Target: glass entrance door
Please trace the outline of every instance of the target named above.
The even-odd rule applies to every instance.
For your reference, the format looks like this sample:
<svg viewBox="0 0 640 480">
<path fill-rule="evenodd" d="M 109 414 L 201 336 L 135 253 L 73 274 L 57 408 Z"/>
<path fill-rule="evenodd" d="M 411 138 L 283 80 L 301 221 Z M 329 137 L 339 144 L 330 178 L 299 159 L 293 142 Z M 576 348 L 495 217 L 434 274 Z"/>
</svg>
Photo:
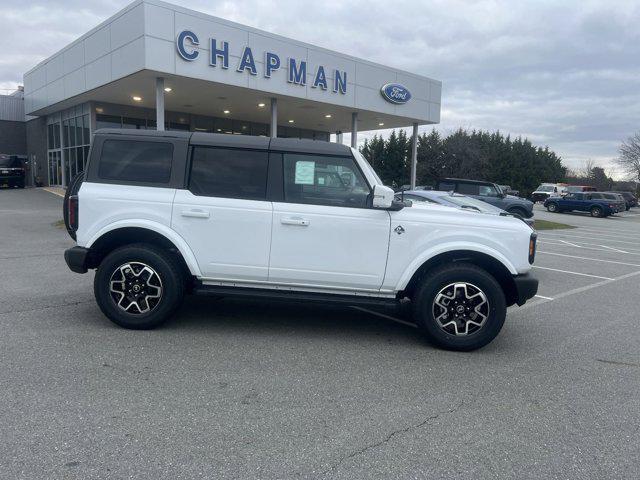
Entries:
<svg viewBox="0 0 640 480">
<path fill-rule="evenodd" d="M 55 151 L 48 151 L 48 159 L 49 185 L 54 186 L 62 186 L 62 171 L 61 150 Z"/>
</svg>

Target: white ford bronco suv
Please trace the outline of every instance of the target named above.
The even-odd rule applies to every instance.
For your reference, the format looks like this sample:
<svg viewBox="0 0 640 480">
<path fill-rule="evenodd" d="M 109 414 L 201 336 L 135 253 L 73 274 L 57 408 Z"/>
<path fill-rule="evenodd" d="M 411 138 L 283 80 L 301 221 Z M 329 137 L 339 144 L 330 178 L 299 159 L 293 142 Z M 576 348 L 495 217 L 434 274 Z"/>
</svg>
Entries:
<svg viewBox="0 0 640 480">
<path fill-rule="evenodd" d="M 126 328 L 147 329 L 159 326 L 175 312 L 186 293 L 225 296 L 241 296 L 353 305 L 395 305 L 409 302 L 415 322 L 433 345 L 454 350 L 472 350 L 488 344 L 500 331 L 509 305 L 522 304 L 537 293 L 538 281 L 529 274 L 535 256 L 536 233 L 520 219 L 510 216 L 490 216 L 433 204 L 411 205 L 395 201 L 393 189 L 385 186 L 359 151 L 343 145 L 320 141 L 197 133 L 105 129 L 96 131 L 85 173 L 75 178 L 68 189 L 64 207 L 66 227 L 78 245 L 65 251 L 65 260 L 72 271 L 82 273 L 95 268 L 94 291 L 98 306 L 111 321 Z"/>
</svg>

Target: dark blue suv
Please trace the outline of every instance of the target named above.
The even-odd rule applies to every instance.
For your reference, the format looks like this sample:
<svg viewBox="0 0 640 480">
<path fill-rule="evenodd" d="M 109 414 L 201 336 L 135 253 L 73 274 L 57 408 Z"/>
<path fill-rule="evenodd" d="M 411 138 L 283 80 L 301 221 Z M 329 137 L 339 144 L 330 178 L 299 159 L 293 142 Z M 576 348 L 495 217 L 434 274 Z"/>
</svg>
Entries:
<svg viewBox="0 0 640 480">
<path fill-rule="evenodd" d="M 588 191 L 581 193 L 570 193 L 562 197 L 550 197 L 543 203 L 549 212 L 559 213 L 563 212 L 580 211 L 589 212 L 594 217 L 606 217 L 615 213 L 615 206 L 608 201 L 603 199 L 594 199 Z"/>
</svg>

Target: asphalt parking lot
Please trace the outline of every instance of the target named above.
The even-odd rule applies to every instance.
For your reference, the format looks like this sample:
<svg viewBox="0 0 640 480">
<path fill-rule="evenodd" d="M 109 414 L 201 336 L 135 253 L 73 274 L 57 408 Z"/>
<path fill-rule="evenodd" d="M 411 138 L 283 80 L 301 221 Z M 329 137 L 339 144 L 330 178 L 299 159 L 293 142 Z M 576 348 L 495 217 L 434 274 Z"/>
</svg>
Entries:
<svg viewBox="0 0 640 480">
<path fill-rule="evenodd" d="M 346 308 L 324 308 L 202 298 L 189 298 L 175 320 L 160 330 L 133 332 L 117 328 L 100 314 L 92 296 L 92 274 L 77 275 L 67 271 L 61 252 L 73 242 L 56 223 L 61 217 L 61 199 L 41 189 L 2 190 L 0 201 L 0 478 L 383 478 L 640 478 L 640 317 L 640 209 L 611 218 L 595 219 L 579 214 L 549 214 L 536 207 L 536 217 L 576 225 L 576 229 L 540 232 L 535 274 L 542 280 L 538 297 L 524 307 L 511 309 L 502 334 L 489 346 L 472 354 L 438 351 L 423 342 L 414 328 L 378 313 Z"/>
</svg>

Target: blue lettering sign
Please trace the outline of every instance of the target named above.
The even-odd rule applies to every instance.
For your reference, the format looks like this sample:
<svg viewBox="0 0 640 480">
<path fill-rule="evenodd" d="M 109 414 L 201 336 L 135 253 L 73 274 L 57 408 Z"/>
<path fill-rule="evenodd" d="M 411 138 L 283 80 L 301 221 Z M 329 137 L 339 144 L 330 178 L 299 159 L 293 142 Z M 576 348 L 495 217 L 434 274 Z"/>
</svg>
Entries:
<svg viewBox="0 0 640 480">
<path fill-rule="evenodd" d="M 240 63 L 237 69 L 238 72 L 242 72 L 247 69 L 253 75 L 257 75 L 257 71 L 252 51 L 250 47 L 245 47 L 242 55 Z"/>
<path fill-rule="evenodd" d="M 189 52 L 185 47 L 185 41 L 188 39 L 193 46 L 198 46 L 199 42 L 198 38 L 196 34 L 190 31 L 186 30 L 179 33 L 176 40 L 176 44 L 177 50 L 180 56 L 185 60 L 190 61 L 194 60 L 198 57 L 199 53 L 198 49 L 193 49 Z"/>
<path fill-rule="evenodd" d="M 338 70 L 334 70 L 334 81 L 333 92 L 337 93 L 338 92 L 342 94 L 346 94 L 347 84 L 347 72 L 341 72 Z"/>
<path fill-rule="evenodd" d="M 198 58 L 200 51 L 196 47 L 200 45 L 198 37 L 193 31 L 185 30 L 176 35 L 176 49 L 181 58 L 187 61 L 192 61 Z M 230 48 L 228 42 L 224 41 L 219 42 L 214 38 L 209 38 L 210 49 L 209 64 L 214 67 L 219 65 L 217 61 L 221 60 L 220 66 L 224 69 L 229 69 Z M 287 82 L 305 86 L 307 82 L 307 61 L 289 58 L 287 63 L 288 71 Z M 406 103 L 411 96 L 407 89 L 398 84 L 385 84 L 381 90 L 382 95 L 390 102 L 399 104 Z M 241 73 L 247 71 L 252 75 L 257 75 L 257 67 L 251 47 L 245 46 L 242 53 L 236 70 Z M 272 74 L 281 68 L 281 58 L 275 53 L 266 51 L 265 54 L 264 69 L 263 73 L 265 78 L 270 78 Z M 312 88 L 318 88 L 327 91 L 329 82 L 324 65 L 317 65 L 313 79 Z M 347 72 L 336 70 L 334 72 L 332 89 L 334 93 L 346 94 L 347 88 Z"/>
<path fill-rule="evenodd" d="M 325 71 L 323 66 L 318 66 L 312 87 L 315 88 L 320 87 L 324 90 L 327 90 L 328 86 Z"/>
<path fill-rule="evenodd" d="M 389 83 L 381 86 L 381 94 L 388 102 L 396 104 L 404 104 L 408 102 L 411 98 L 411 94 L 407 88 L 399 84 L 395 83 Z"/>
<path fill-rule="evenodd" d="M 265 70 L 264 75 L 266 78 L 270 78 L 272 73 L 280 68 L 281 62 L 279 57 L 277 54 L 270 52 L 265 52 Z"/>
<path fill-rule="evenodd" d="M 217 48 L 216 39 L 212 38 L 210 40 L 210 65 L 215 66 L 217 65 L 217 59 L 218 57 L 222 59 L 222 68 L 227 69 L 229 65 L 229 46 L 228 42 L 222 41 L 222 48 L 219 49 Z"/>
<path fill-rule="evenodd" d="M 300 61 L 299 68 L 295 59 L 291 58 L 290 57 L 289 62 L 288 82 L 297 84 L 302 85 L 306 85 L 306 61 Z"/>
</svg>

